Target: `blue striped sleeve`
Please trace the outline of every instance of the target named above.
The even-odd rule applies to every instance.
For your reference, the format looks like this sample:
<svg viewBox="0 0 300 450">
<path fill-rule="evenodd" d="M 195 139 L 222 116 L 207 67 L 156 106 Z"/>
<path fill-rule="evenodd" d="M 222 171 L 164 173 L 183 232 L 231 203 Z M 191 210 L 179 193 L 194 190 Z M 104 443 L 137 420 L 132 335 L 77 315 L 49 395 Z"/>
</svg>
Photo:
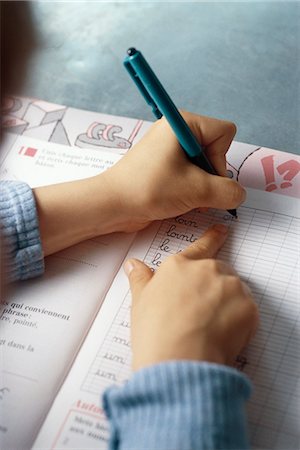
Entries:
<svg viewBox="0 0 300 450">
<path fill-rule="evenodd" d="M 1 181 L 0 185 L 1 189 L 0 194 L 0 217 L 2 242 L 2 251 L 5 261 L 4 270 L 7 281 L 23 280 L 41 275 L 44 271 L 44 260 L 40 236 L 38 219 L 34 196 L 32 190 L 26 183 L 11 181 Z"/>
<path fill-rule="evenodd" d="M 250 395 L 251 387 L 249 380 L 242 374 L 233 368 L 204 362 L 188 361 L 173 361 L 159 364 L 136 372 L 123 387 L 111 387 L 104 393 L 103 405 L 110 422 L 111 431 L 110 450 L 178 450 L 184 450 L 249 449 L 249 444 L 247 434 L 245 404 Z"/>
</svg>

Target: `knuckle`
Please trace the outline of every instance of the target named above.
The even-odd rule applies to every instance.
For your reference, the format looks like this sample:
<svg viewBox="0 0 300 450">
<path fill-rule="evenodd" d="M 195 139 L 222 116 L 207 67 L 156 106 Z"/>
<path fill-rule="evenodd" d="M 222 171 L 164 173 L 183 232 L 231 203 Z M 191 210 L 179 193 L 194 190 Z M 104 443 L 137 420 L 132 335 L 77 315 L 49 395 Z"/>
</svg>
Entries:
<svg viewBox="0 0 300 450">
<path fill-rule="evenodd" d="M 205 255 L 209 253 L 210 249 L 209 244 L 206 242 L 204 242 L 200 240 L 199 241 L 195 241 L 194 244 L 195 248 L 197 248 L 197 250 L 201 255 Z"/>
<path fill-rule="evenodd" d="M 166 261 L 172 262 L 176 264 L 182 264 L 186 259 L 183 253 L 181 252 L 174 254 L 168 257 Z"/>
<path fill-rule="evenodd" d="M 230 121 L 225 121 L 227 133 L 231 135 L 230 136 L 234 137 L 237 131 L 237 127 L 236 124 Z"/>
<path fill-rule="evenodd" d="M 218 261 L 219 269 L 219 270 L 221 273 L 235 276 L 238 276 L 238 274 L 234 267 L 230 264 L 227 262 L 220 260 L 216 260 Z"/>
<path fill-rule="evenodd" d="M 231 265 L 224 261 L 219 259 L 215 259 L 216 267 L 218 271 L 218 272 L 222 273 L 224 272 L 228 273 L 230 272 L 235 273 L 234 270 Z"/>
<path fill-rule="evenodd" d="M 184 265 L 187 263 L 187 259 L 183 254 L 179 253 L 169 256 L 162 264 L 164 266 L 170 266 L 174 272 L 174 274 L 176 270 L 182 270 L 182 265 Z"/>
<path fill-rule="evenodd" d="M 212 259 L 208 259 L 206 260 L 202 260 L 205 265 L 205 266 L 207 269 L 207 271 L 213 274 L 218 274 L 220 271 L 220 265 L 218 260 Z"/>
<path fill-rule="evenodd" d="M 236 275 L 232 275 L 227 277 L 227 284 L 229 288 L 229 290 L 235 293 L 239 294 L 243 292 L 244 294 L 243 285 L 241 279 Z"/>
</svg>

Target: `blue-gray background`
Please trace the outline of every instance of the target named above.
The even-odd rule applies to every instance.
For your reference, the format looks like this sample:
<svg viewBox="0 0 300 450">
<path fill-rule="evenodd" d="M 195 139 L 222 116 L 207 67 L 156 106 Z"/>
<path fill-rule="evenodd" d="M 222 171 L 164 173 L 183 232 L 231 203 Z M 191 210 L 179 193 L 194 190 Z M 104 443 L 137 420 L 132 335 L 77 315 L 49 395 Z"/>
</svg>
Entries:
<svg viewBox="0 0 300 450">
<path fill-rule="evenodd" d="M 122 60 L 129 45 L 141 49 L 159 76 L 178 107 L 203 114 L 233 120 L 238 126 L 237 140 L 300 154 L 300 4 L 296 2 L 156 2 L 33 2 L 34 16 L 42 44 L 33 61 L 24 94 L 75 107 L 107 113 L 153 120 L 151 113 L 122 66 Z"/>
</svg>

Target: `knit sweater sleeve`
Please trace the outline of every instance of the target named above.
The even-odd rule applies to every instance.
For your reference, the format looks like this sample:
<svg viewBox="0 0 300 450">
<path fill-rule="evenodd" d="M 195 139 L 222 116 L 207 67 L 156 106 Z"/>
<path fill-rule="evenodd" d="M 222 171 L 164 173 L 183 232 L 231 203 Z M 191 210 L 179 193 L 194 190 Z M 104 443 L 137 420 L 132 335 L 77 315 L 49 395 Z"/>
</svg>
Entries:
<svg viewBox="0 0 300 450">
<path fill-rule="evenodd" d="M 1 229 L 2 251 L 5 260 L 4 269 L 4 273 L 7 281 L 25 280 L 40 275 L 44 272 L 44 261 L 39 229 L 37 213 L 34 196 L 32 190 L 26 183 L 11 181 L 0 181 L 0 219 Z"/>
<path fill-rule="evenodd" d="M 180 450 L 218 450 L 248 449 L 249 445 L 247 435 L 245 403 L 250 395 L 251 387 L 250 383 L 246 377 L 235 369 L 211 363 L 187 361 L 173 361 L 159 364 L 136 372 L 123 387 L 111 387 L 104 393 L 103 404 L 106 414 L 110 421 L 111 433 L 109 450 Z"/>
</svg>

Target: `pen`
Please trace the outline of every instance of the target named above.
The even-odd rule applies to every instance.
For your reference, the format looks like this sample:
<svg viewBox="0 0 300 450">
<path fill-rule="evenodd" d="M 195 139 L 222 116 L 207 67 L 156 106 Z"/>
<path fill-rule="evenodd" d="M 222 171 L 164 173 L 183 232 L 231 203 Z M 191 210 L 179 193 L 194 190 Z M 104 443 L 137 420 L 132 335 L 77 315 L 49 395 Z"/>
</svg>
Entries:
<svg viewBox="0 0 300 450">
<path fill-rule="evenodd" d="M 155 74 L 141 52 L 132 47 L 127 50 L 127 55 L 124 61 L 124 65 L 128 72 L 146 101 L 151 107 L 156 118 L 159 119 L 164 115 L 169 124 L 173 130 L 183 150 L 191 162 L 207 172 L 211 174 L 218 175 L 206 156 L 204 151 L 201 145 L 195 137 L 175 105 Z M 233 217 L 237 218 L 237 214 L 235 209 L 227 210 Z"/>
</svg>

